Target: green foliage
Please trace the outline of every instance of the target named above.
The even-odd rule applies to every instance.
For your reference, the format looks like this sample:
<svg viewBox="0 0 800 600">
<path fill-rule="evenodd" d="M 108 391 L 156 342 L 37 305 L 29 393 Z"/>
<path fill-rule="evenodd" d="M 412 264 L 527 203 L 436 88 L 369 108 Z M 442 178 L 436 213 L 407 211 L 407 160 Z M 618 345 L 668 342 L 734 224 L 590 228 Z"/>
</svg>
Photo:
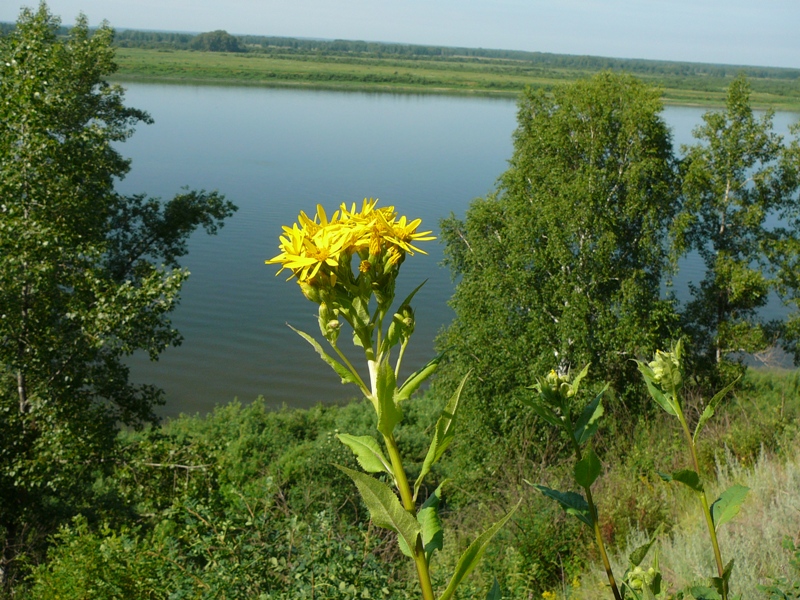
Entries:
<svg viewBox="0 0 800 600">
<path fill-rule="evenodd" d="M 799 293 L 796 272 L 796 250 L 800 241 L 797 227 L 800 208 L 796 195 L 798 187 L 797 167 L 779 135 L 772 131 L 772 111 L 757 120 L 750 105 L 750 86 L 743 76 L 730 83 L 725 111 L 705 113 L 701 124 L 694 133 L 697 143 L 685 149 L 686 155 L 682 164 L 683 205 L 674 225 L 673 234 L 677 253 L 697 251 L 707 267 L 704 279 L 692 289 L 692 298 L 685 311 L 685 327 L 692 339 L 696 359 L 707 369 L 740 360 L 741 354 L 759 352 L 782 338 L 786 344 L 794 337 L 781 323 L 769 323 L 759 316 L 758 309 L 767 304 L 770 293 L 777 293 L 787 300 L 796 299 Z M 782 219 L 777 225 L 772 221 Z"/>
<path fill-rule="evenodd" d="M 186 251 L 186 238 L 200 225 L 212 234 L 236 208 L 219 194 L 187 191 L 166 204 L 140 196 L 125 199 L 114 191 L 114 180 L 127 174 L 129 164 L 114 147 L 132 134 L 135 123 L 151 121 L 145 112 L 123 106 L 123 90 L 104 81 L 114 70 L 111 29 L 104 25 L 92 33 L 82 15 L 64 40 L 57 35 L 59 22 L 42 3 L 37 11 L 24 8 L 14 31 L 0 40 L 0 230 L 0 456 L 0 520 L 3 585 L 16 575 L 15 557 L 26 551 L 37 557 L 44 538 L 64 517 L 97 504 L 91 484 L 98 472 L 107 471 L 115 449 L 115 437 L 120 424 L 136 427 L 155 420 L 153 407 L 162 401 L 161 391 L 152 386 L 131 384 L 124 358 L 139 349 L 154 357 L 181 338 L 168 321 L 187 273 L 176 262 Z"/>
<path fill-rule="evenodd" d="M 451 390 L 463 374 L 473 368 L 473 383 L 466 392 L 463 422 L 475 444 L 476 456 L 490 439 L 499 459 L 515 456 L 520 438 L 531 440 L 534 454 L 546 441 L 546 435 L 535 429 L 532 413 L 521 410 L 521 390 L 542 373 L 558 365 L 562 370 L 590 362 L 595 365 L 590 382 L 609 381 L 617 396 L 609 410 L 637 409 L 635 391 L 640 385 L 631 357 L 654 351 L 674 322 L 672 308 L 660 298 L 660 283 L 667 267 L 666 230 L 674 212 L 676 196 L 674 160 L 657 93 L 631 77 L 604 73 L 591 79 L 557 87 L 551 94 L 529 89 L 521 98 L 513 157 L 496 193 L 472 202 L 464 221 L 451 217 L 441 223 L 447 262 L 458 282 L 452 302 L 456 317 L 437 343 L 449 352 L 437 384 Z"/>
<path fill-rule="evenodd" d="M 195 36 L 190 42 L 189 47 L 194 50 L 218 52 L 240 52 L 241 50 L 239 46 L 238 39 L 222 29 L 209 32 L 202 33 Z"/>
<path fill-rule="evenodd" d="M 690 460 L 690 468 L 682 468 L 670 474 L 658 472 L 665 481 L 675 481 L 683 484 L 694 491 L 700 503 L 708 530 L 718 574 L 710 579 L 711 587 L 695 586 L 688 590 L 696 600 L 730 599 L 737 600 L 741 597 L 729 595 L 729 583 L 734 562 L 732 558 L 724 567 L 716 530 L 737 515 L 750 488 L 737 484 L 724 491 L 719 498 L 709 505 L 707 489 L 701 474 L 696 442 L 702 427 L 714 413 L 721 399 L 732 389 L 738 378 L 717 393 L 707 404 L 692 435 L 687 422 L 682 394 L 684 386 L 684 355 L 682 342 L 678 341 L 669 352 L 657 351 L 654 359 L 648 363 L 637 361 L 638 366 L 647 384 L 648 391 L 655 402 L 679 422 L 684 435 Z"/>
</svg>

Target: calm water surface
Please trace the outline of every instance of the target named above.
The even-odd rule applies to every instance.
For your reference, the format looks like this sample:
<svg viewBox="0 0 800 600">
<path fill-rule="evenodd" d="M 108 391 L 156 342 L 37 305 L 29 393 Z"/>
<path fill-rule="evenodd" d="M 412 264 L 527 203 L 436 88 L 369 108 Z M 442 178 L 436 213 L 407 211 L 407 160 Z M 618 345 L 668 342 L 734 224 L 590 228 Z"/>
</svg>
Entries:
<svg viewBox="0 0 800 600">
<path fill-rule="evenodd" d="M 490 193 L 512 154 L 512 134 L 516 126 L 516 104 L 513 100 L 225 87 L 129 85 L 126 103 L 151 112 L 156 124 L 142 127 L 120 150 L 132 160 L 132 170 L 119 187 L 123 193 L 145 193 L 168 198 L 185 186 L 221 191 L 240 208 L 216 237 L 195 234 L 183 263 L 192 272 L 172 321 L 185 337 L 182 347 L 168 349 L 156 364 L 137 354 L 131 361 L 133 380 L 157 384 L 167 391 L 167 404 L 161 414 L 204 413 L 235 398 L 248 403 L 261 394 L 273 405 L 306 406 L 354 397 L 356 389 L 344 386 L 307 344 L 287 327 L 287 323 L 318 336 L 314 305 L 303 298 L 295 284 L 275 275 L 276 268 L 263 263 L 276 254 L 281 224 L 293 224 L 300 209 L 311 213 L 319 202 L 330 212 L 342 202 L 359 202 L 365 197 L 376 197 L 412 218 L 422 217 L 424 227 L 438 234 L 438 221 L 452 212 L 462 217 L 472 199 Z M 443 248 L 435 241 L 424 246 L 430 254 L 410 256 L 403 266 L 398 296 L 402 297 L 425 278 L 429 280 L 416 297 L 417 327 L 405 364 L 409 372 L 433 357 L 433 336 L 454 316 L 446 303 L 453 290 L 448 270 L 440 266 Z M 703 111 L 689 108 L 668 108 L 664 116 L 674 129 L 676 144 L 688 143 Z M 779 114 L 775 124 L 784 131 L 795 115 Z M 697 267 L 690 265 L 684 276 L 689 278 Z"/>
</svg>

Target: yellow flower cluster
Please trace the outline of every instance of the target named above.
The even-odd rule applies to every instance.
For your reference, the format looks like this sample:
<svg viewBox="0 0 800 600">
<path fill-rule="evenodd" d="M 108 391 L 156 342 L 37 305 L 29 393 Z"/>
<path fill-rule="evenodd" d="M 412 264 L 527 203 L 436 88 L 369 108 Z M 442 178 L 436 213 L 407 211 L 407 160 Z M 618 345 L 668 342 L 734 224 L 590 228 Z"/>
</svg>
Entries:
<svg viewBox="0 0 800 600">
<path fill-rule="evenodd" d="M 357 253 L 361 261 L 358 268 L 362 274 L 380 266 L 384 270 L 396 267 L 404 258 L 406 253 L 424 252 L 412 244 L 416 242 L 434 240 L 430 231 L 416 232 L 422 220 L 407 221 L 405 216 L 398 216 L 392 206 L 378 208 L 376 199 L 365 199 L 359 211 L 354 202 L 349 210 L 344 202 L 330 219 L 321 205 L 317 205 L 317 211 L 313 218 L 301 211 L 298 220 L 292 227 L 283 226 L 283 233 L 280 237 L 280 254 L 266 261 L 267 264 L 281 264 L 279 273 L 288 268 L 301 285 L 305 284 L 313 286 L 321 280 L 327 285 L 334 286 L 344 267 L 349 274 L 351 257 Z"/>
</svg>

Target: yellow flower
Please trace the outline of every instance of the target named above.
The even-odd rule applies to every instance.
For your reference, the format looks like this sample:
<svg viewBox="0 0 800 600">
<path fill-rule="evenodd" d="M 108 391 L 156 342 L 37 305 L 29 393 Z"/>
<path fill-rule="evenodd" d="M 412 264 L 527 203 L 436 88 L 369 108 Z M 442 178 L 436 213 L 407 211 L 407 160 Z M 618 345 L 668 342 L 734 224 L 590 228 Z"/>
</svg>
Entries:
<svg viewBox="0 0 800 600">
<path fill-rule="evenodd" d="M 335 284 L 335 270 L 338 266 L 343 244 L 347 240 L 337 229 L 329 224 L 325 227 L 319 228 L 313 236 L 309 237 L 306 230 L 300 228 L 295 223 L 292 228 L 283 227 L 285 235 L 280 237 L 282 253 L 266 261 L 267 264 L 281 264 L 281 268 L 278 273 L 287 268 L 292 270 L 292 276 L 297 277 L 300 282 L 309 282 L 318 274 L 323 265 L 330 267 L 331 284 Z"/>
<path fill-rule="evenodd" d="M 436 236 L 431 236 L 432 231 L 418 232 L 416 231 L 421 223 L 421 219 L 416 219 L 408 223 L 405 216 L 402 216 L 397 220 L 388 221 L 383 213 L 378 213 L 380 216 L 384 239 L 402 250 L 411 254 L 415 251 L 424 254 L 428 253 L 412 245 L 412 242 L 427 241 L 434 240 Z"/>
<path fill-rule="evenodd" d="M 280 244 L 281 254 L 278 255 L 266 261 L 266 264 L 281 264 L 281 267 L 277 274 L 288 268 L 294 272 L 290 278 L 296 275 L 297 270 L 301 269 L 309 263 L 307 259 L 304 255 L 306 233 L 295 224 L 291 228 L 283 226 L 284 235 L 280 236 Z"/>
<path fill-rule="evenodd" d="M 348 275 L 339 269 L 349 269 L 350 259 L 356 253 L 360 254 L 361 260 L 359 271 L 363 273 L 373 266 L 387 273 L 401 263 L 406 253 L 423 252 L 412 243 L 436 239 L 428 232 L 416 232 L 422 220 L 418 219 L 409 222 L 404 216 L 398 218 L 393 206 L 377 208 L 377 200 L 365 198 L 359 210 L 354 202 L 350 209 L 343 203 L 330 219 L 322 205 L 317 205 L 315 212 L 311 217 L 301 210 L 297 222 L 291 227 L 284 226 L 279 245 L 280 254 L 266 261 L 267 264 L 280 264 L 279 273 L 288 268 L 301 285 L 319 286 L 331 290 L 336 284 L 338 277 Z M 315 295 L 305 288 L 304 294 L 308 297 Z M 364 253 L 365 250 L 369 251 L 370 261 Z"/>
<path fill-rule="evenodd" d="M 319 204 L 317 206 L 317 211 L 313 219 L 309 218 L 304 211 L 301 211 L 298 219 L 306 232 L 312 236 L 319 232 L 319 230 L 327 227 L 331 223 L 338 221 L 338 211 L 335 212 L 330 222 L 329 221 L 323 206 Z"/>
<path fill-rule="evenodd" d="M 546 600 L 553 600 L 557 597 L 556 596 L 555 592 L 551 591 L 544 591 L 542 594 L 542 598 Z"/>
<path fill-rule="evenodd" d="M 374 217 L 373 212 L 378 201 L 379 200 L 370 198 L 364 198 L 361 211 L 356 210 L 356 204 L 352 203 L 350 211 L 343 202 L 340 207 L 342 221 L 367 222 L 371 221 Z"/>
</svg>

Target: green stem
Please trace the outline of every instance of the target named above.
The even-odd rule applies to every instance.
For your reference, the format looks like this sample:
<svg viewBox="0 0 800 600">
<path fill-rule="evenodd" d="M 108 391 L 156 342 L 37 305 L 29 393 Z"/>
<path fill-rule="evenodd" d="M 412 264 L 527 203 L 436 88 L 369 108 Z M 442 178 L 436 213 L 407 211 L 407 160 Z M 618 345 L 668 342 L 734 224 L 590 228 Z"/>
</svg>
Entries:
<svg viewBox="0 0 800 600">
<path fill-rule="evenodd" d="M 585 492 L 596 541 L 607 577 L 613 593 L 615 600 L 622 600 L 622 596 L 619 591 L 607 553 L 604 544 L 599 524 L 598 513 L 591 492 L 590 487 L 583 487 Z M 582 461 L 582 456 L 580 446 L 573 433 L 570 426 L 565 425 L 564 428 L 567 432 L 572 442 L 576 457 L 578 462 Z M 562 410 L 566 409 L 562 405 Z M 568 423 L 572 420 L 568 418 Z"/>
<path fill-rule="evenodd" d="M 404 356 L 405 351 L 408 344 L 409 338 L 405 338 L 405 341 L 401 345 L 395 369 L 395 379 L 399 379 L 400 369 L 401 363 Z"/>
<path fill-rule="evenodd" d="M 357 383 L 361 390 L 363 394 L 369 398 L 370 394 L 370 390 L 366 386 L 359 374 L 352 364 L 343 352 L 339 349 L 337 344 L 331 343 L 332 348 L 333 347 L 337 354 L 347 367 L 356 379 Z"/>
<path fill-rule="evenodd" d="M 698 493 L 711 540 L 719 577 L 724 578 L 724 567 L 716 533 L 705 489 L 704 488 Z M 696 447 L 682 411 L 678 410 L 677 415 L 683 429 L 687 442 L 695 471 L 699 478 L 700 474 L 699 461 L 697 457 Z M 723 600 L 727 600 L 727 586 L 723 584 L 723 592 L 722 596 Z"/>
<path fill-rule="evenodd" d="M 590 489 L 588 487 L 583 489 L 585 490 L 588 503 L 593 524 L 594 533 L 603 564 L 605 570 L 613 593 L 616 600 L 622 600 L 610 563 L 604 544 L 599 524 L 598 515 L 592 496 Z"/>
<path fill-rule="evenodd" d="M 398 447 L 393 435 L 383 436 L 391 462 L 396 482 L 404 508 L 412 514 L 416 514 L 415 505 L 407 477 L 404 470 Z M 416 547 L 411 549 L 416 567 L 423 596 L 423 600 L 435 600 L 430 574 L 421 539 L 418 537 Z"/>
</svg>

